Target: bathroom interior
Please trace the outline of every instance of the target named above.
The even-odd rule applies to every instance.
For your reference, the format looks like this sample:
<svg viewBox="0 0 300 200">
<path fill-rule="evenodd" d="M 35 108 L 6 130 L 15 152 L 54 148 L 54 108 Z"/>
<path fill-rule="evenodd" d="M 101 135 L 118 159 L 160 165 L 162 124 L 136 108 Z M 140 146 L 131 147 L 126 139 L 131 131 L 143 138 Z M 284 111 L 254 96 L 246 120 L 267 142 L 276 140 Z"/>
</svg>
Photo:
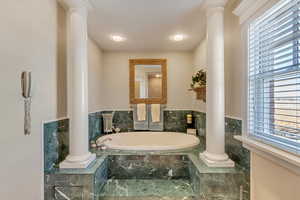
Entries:
<svg viewBox="0 0 300 200">
<path fill-rule="evenodd" d="M 300 0 L 92 0 L 4 0 L 0 10 L 0 63 L 1 67 L 0 80 L 1 103 L 0 108 L 0 147 L 1 151 L 0 190 L 1 199 L 48 200 L 295 200 L 300 199 L 300 57 Z"/>
</svg>

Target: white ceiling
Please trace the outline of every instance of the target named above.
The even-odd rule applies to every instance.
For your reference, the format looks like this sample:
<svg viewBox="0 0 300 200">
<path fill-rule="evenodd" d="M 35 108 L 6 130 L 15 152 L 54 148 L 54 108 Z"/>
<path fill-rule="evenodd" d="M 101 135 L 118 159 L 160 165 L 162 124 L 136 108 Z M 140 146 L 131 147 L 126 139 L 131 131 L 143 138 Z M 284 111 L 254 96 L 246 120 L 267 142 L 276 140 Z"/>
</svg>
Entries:
<svg viewBox="0 0 300 200">
<path fill-rule="evenodd" d="M 98 44 L 103 50 L 118 51 L 144 51 L 167 50 L 193 50 L 205 35 L 205 15 L 201 8 L 203 0 L 89 0 L 94 7 L 89 13 L 88 24 L 89 30 L 89 34 Z M 188 38 L 180 42 L 174 42 L 169 40 L 169 36 L 178 33 L 186 34 Z M 127 38 L 125 42 L 118 43 L 111 41 L 109 37 L 112 34 L 119 34 Z"/>
</svg>

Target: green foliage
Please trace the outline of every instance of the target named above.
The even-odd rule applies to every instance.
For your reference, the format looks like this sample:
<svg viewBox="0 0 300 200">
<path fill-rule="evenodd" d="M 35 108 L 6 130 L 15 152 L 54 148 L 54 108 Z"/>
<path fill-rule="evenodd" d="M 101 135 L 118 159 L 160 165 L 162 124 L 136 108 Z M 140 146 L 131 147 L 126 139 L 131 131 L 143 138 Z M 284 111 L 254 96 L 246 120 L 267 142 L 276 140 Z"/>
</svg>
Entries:
<svg viewBox="0 0 300 200">
<path fill-rule="evenodd" d="M 194 88 L 200 87 L 202 86 L 206 86 L 206 72 L 202 69 L 200 70 L 196 73 L 196 74 L 192 76 L 192 82 L 191 87 Z"/>
</svg>

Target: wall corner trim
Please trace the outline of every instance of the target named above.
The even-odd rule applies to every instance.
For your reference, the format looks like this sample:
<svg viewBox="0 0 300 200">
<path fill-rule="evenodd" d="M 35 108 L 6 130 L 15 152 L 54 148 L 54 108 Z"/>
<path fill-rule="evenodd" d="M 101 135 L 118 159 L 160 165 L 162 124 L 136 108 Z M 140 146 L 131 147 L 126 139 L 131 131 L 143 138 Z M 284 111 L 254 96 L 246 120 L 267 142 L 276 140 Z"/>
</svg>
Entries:
<svg viewBox="0 0 300 200">
<path fill-rule="evenodd" d="M 248 20 L 251 17 L 262 7 L 271 0 L 243 0 L 233 12 L 236 15 L 240 18 L 240 24 L 242 24 Z"/>
<path fill-rule="evenodd" d="M 86 9 L 90 10 L 94 8 L 94 6 L 90 0 L 57 0 L 57 1 L 63 8 L 67 10 L 71 8 L 88 8 Z"/>
<path fill-rule="evenodd" d="M 257 154 L 289 170 L 298 175 L 300 175 L 300 156 L 290 153 L 272 146 L 253 139 L 249 137 L 245 136 L 234 136 L 235 139 L 240 141 L 242 142 L 244 147 L 252 152 Z"/>
</svg>

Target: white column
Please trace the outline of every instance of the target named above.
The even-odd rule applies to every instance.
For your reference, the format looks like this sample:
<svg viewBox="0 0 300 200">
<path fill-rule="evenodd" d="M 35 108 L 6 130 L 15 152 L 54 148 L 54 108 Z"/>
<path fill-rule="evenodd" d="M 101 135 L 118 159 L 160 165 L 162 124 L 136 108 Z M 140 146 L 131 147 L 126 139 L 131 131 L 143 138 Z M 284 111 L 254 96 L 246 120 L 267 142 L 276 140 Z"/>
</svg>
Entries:
<svg viewBox="0 0 300 200">
<path fill-rule="evenodd" d="M 224 79 L 224 7 L 227 1 L 223 0 L 207 0 L 207 46 L 207 86 L 206 121 L 206 151 L 200 154 L 200 158 L 210 167 L 234 167 L 234 162 L 230 160 L 228 156 L 225 152 L 225 112 Z"/>
<path fill-rule="evenodd" d="M 70 120 L 69 131 L 69 154 L 64 161 L 60 164 L 60 168 L 86 168 L 96 157 L 96 155 L 89 152 L 88 116 L 88 73 L 87 46 L 88 39 L 87 32 L 87 16 L 88 8 L 85 0 L 65 0 L 63 4 L 67 11 L 67 56 L 68 90 L 68 115 Z"/>
</svg>

